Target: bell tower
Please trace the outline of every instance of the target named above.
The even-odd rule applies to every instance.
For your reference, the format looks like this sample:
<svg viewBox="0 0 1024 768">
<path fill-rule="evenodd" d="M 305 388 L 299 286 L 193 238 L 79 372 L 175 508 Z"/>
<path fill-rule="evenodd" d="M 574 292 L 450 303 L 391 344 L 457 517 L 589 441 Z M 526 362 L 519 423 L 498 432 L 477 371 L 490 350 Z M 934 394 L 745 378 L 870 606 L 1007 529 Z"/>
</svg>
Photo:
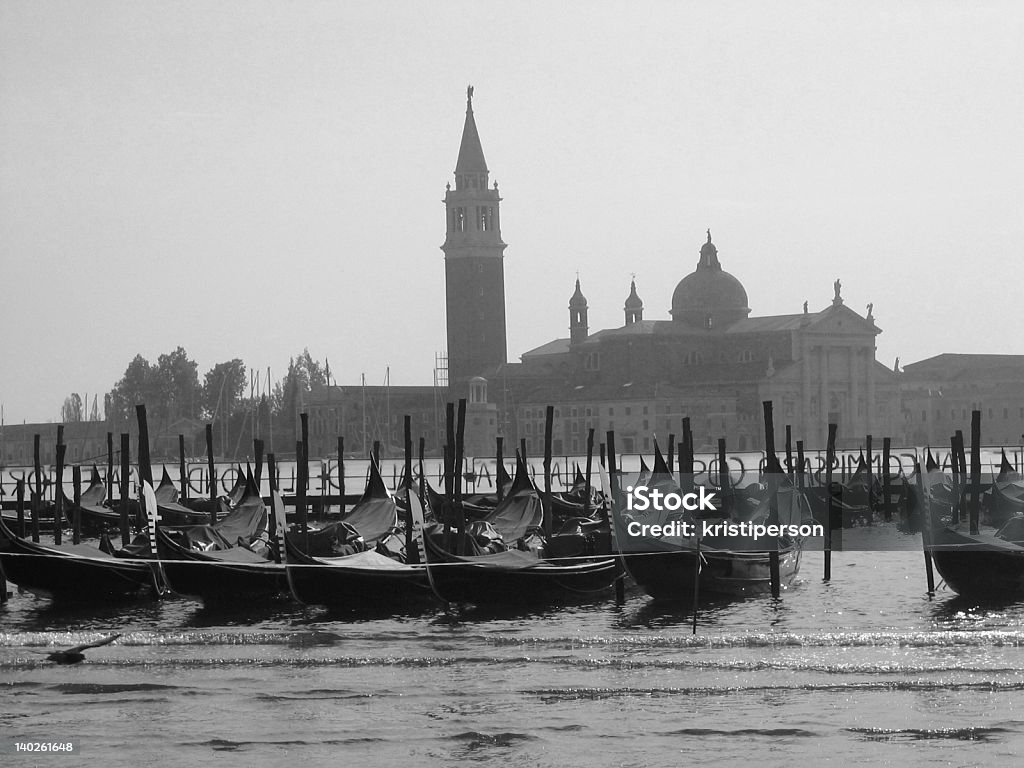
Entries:
<svg viewBox="0 0 1024 768">
<path fill-rule="evenodd" d="M 455 188 L 447 184 L 445 197 L 446 219 L 446 239 L 441 248 L 444 253 L 446 282 L 446 309 L 449 386 L 457 392 L 466 392 L 469 379 L 507 361 L 503 258 L 506 244 L 501 240 L 498 184 L 488 189 L 489 175 L 475 121 L 472 103 L 473 87 L 468 86 L 464 128 L 455 171 Z"/>
</svg>

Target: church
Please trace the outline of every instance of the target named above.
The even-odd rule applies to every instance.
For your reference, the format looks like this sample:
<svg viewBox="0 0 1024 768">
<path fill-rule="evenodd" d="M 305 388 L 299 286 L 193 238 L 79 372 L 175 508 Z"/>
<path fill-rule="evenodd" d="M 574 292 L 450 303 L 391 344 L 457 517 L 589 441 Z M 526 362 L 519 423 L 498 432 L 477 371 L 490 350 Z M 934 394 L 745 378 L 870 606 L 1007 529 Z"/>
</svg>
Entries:
<svg viewBox="0 0 1024 768">
<path fill-rule="evenodd" d="M 592 332 L 588 325 L 588 304 L 578 279 L 568 303 L 569 334 L 521 354 L 520 362 L 507 363 L 503 256 L 506 245 L 501 238 L 498 187 L 488 187 L 488 170 L 474 116 L 470 88 L 454 186 L 447 189 L 445 256 L 448 358 L 451 396 L 491 403 L 496 414 L 495 427 L 509 441 L 525 440 L 528 452 L 542 452 L 545 406 L 555 406 L 553 449 L 557 455 L 584 452 L 587 430 L 594 427 L 600 441 L 607 430 L 615 430 L 618 449 L 626 453 L 652 451 L 655 435 L 664 446 L 670 433 L 680 434 L 682 417 L 690 417 L 697 449 L 713 450 L 722 436 L 731 450 L 758 450 L 764 445 L 762 401 L 773 400 L 777 426 L 792 425 L 794 435 L 810 448 L 823 447 L 829 422 L 839 424 L 839 445 L 859 446 L 866 434 L 895 435 L 901 419 L 897 376 L 875 359 L 875 337 L 881 332 L 870 312 L 865 318 L 845 305 L 838 279 L 830 305 L 789 315 L 753 317 L 743 282 L 725 270 L 709 230 L 693 271 L 680 280 L 673 293 L 669 318 L 644 319 L 644 305 L 633 282 L 623 304 L 623 326 Z"/>
<path fill-rule="evenodd" d="M 830 305 L 779 316 L 753 316 L 742 280 L 726 271 L 709 230 L 704 243 L 695 242 L 696 266 L 673 290 L 669 317 L 649 319 L 635 283 L 628 288 L 620 327 L 592 331 L 588 324 L 588 302 L 578 279 L 568 301 L 569 334 L 521 354 L 518 363 L 507 360 L 504 256 L 498 183 L 491 180 L 473 110 L 473 90 L 470 86 L 454 177 L 445 190 L 444 254 L 447 364 L 436 371 L 433 387 L 323 387 L 308 403 L 313 453 L 329 454 L 339 434 L 359 448 L 380 439 L 387 453 L 400 452 L 403 414 L 411 415 L 415 433 L 424 435 L 428 452 L 438 454 L 444 441 L 444 404 L 464 397 L 468 400 L 466 446 L 467 455 L 494 455 L 495 436 L 503 436 L 509 453 L 523 441 L 530 456 L 543 452 L 545 407 L 554 406 L 553 452 L 559 456 L 585 453 L 588 429 L 593 428 L 600 443 L 608 430 L 615 430 L 618 450 L 625 453 L 652 452 L 655 438 L 665 447 L 670 434 L 681 434 L 682 419 L 689 416 L 697 450 L 714 450 L 723 436 L 730 451 L 759 450 L 764 446 L 762 401 L 772 400 L 780 439 L 787 423 L 809 449 L 824 448 L 828 422 L 839 424 L 839 447 L 861 445 L 866 434 L 899 438 L 902 421 L 898 375 L 875 360 L 875 340 L 880 331 L 871 313 L 864 317 L 845 305 L 838 279 Z"/>
</svg>

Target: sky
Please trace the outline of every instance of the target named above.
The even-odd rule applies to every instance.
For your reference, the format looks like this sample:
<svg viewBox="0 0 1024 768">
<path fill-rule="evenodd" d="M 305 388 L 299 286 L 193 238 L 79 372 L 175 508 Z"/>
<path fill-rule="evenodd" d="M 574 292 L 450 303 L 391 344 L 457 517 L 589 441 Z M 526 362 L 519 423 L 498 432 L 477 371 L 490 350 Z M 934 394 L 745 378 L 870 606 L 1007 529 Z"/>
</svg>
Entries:
<svg viewBox="0 0 1024 768">
<path fill-rule="evenodd" d="M 846 304 L 862 314 L 873 303 L 880 363 L 908 363 L 945 352 L 1024 353 L 1024 335 L 1012 333 L 1023 310 L 1018 254 L 1024 241 L 1024 6 L 1016 2 L 516 2 L 309 2 L 214 0 L 207 2 L 4 0 L 0 5 L 0 396 L 6 423 L 56 421 L 70 392 L 103 398 L 138 353 L 152 362 L 181 345 L 204 372 L 236 356 L 275 382 L 303 349 L 329 364 L 338 384 L 429 384 L 444 341 L 444 185 L 453 180 L 469 85 L 489 171 L 501 190 L 509 359 L 568 332 L 568 303 L 577 273 L 589 303 L 590 330 L 620 326 L 632 275 L 649 319 L 667 319 L 673 288 L 693 268 L 710 227 L 723 267 L 744 282 L 753 316 L 824 309 L 839 277 Z"/>
</svg>

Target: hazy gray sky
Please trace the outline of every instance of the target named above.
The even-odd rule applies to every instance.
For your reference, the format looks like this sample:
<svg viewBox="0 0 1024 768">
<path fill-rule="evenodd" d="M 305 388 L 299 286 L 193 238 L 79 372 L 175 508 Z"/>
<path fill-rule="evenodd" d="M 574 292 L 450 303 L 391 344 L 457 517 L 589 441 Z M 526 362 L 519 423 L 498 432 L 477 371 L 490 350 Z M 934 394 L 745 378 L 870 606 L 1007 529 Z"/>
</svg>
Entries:
<svg viewBox="0 0 1024 768">
<path fill-rule="evenodd" d="M 278 379 L 302 348 L 329 360 L 339 383 L 382 383 L 389 365 L 393 384 L 431 383 L 434 353 L 445 346 L 442 198 L 457 158 L 468 83 L 491 176 L 501 187 L 510 358 L 568 331 L 567 302 L 579 270 L 593 329 L 619 326 L 632 272 L 648 319 L 667 319 L 673 286 L 693 268 L 709 227 L 724 267 L 745 284 L 754 316 L 827 306 L 839 276 L 847 304 L 862 314 L 870 301 L 880 328 L 878 360 L 905 363 L 946 351 L 1024 352 L 1016 320 L 1024 311 L 1017 258 L 1024 240 L 1024 9 L 1019 2 L 826 3 L 406 2 L 132 2 L 5 0 L 0 5 L 0 395 L 7 423 L 56 419 L 67 394 L 109 391 L 137 352 L 151 360 L 182 345 L 204 371 L 234 356 Z"/>
</svg>

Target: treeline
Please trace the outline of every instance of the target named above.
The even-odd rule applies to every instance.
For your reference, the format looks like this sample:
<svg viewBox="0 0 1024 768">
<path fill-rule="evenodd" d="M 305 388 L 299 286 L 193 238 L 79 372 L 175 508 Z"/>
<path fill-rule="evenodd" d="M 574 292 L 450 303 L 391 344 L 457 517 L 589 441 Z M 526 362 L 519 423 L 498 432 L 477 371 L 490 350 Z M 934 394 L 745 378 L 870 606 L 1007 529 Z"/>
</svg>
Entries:
<svg viewBox="0 0 1024 768">
<path fill-rule="evenodd" d="M 157 434 L 184 434 L 190 447 L 199 439 L 205 451 L 205 423 L 212 423 L 215 454 L 225 458 L 243 457 L 251 453 L 254 438 L 271 439 L 285 450 L 297 440 L 296 415 L 314 388 L 328 383 L 330 379 L 329 363 L 314 360 L 307 349 L 290 360 L 286 375 L 271 385 L 269 378 L 249 369 L 241 359 L 236 358 L 216 364 L 200 378 L 197 364 L 180 345 L 172 352 L 160 355 L 154 364 L 139 354 L 129 363 L 122 377 L 104 397 L 105 420 L 113 432 L 134 432 L 136 418 L 135 405 L 146 404 L 152 430 Z M 65 421 L 83 421 L 81 397 L 73 393 L 66 401 L 61 415 L 78 416 Z"/>
</svg>

